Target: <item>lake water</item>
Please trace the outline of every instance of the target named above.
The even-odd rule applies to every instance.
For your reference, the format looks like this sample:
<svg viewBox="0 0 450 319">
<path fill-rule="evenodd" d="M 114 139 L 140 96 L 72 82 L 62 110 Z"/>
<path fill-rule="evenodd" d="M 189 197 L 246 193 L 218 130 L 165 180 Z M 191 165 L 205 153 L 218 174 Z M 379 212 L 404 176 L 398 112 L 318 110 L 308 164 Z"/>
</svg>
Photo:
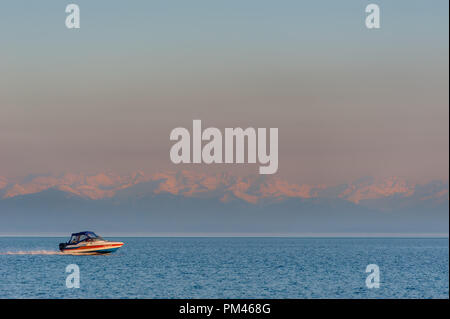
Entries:
<svg viewBox="0 0 450 319">
<path fill-rule="evenodd" d="M 115 254 L 100 256 L 79 256 L 59 255 L 57 251 L 58 243 L 68 240 L 63 238 L 2 237 L 0 241 L 0 298 L 449 298 L 449 252 L 448 239 L 378 238 L 128 238 L 106 238 L 126 242 Z M 80 289 L 66 289 L 66 267 L 70 264 L 78 264 L 80 271 Z M 380 288 L 367 289 L 365 282 L 368 275 L 365 271 L 368 264 L 378 264 L 380 271 Z"/>
</svg>

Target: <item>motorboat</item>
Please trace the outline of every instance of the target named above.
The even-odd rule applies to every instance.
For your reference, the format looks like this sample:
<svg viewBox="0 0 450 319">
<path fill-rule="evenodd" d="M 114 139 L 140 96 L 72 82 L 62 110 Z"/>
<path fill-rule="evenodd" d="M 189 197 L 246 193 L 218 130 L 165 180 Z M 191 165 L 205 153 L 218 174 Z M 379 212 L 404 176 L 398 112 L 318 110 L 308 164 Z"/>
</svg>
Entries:
<svg viewBox="0 0 450 319">
<path fill-rule="evenodd" d="M 62 253 L 69 254 L 89 255 L 102 254 L 106 254 L 113 253 L 125 244 L 122 242 L 115 242 L 106 240 L 91 231 L 83 231 L 85 232 L 73 233 L 70 239 L 68 242 L 59 244 L 59 248 Z"/>
</svg>

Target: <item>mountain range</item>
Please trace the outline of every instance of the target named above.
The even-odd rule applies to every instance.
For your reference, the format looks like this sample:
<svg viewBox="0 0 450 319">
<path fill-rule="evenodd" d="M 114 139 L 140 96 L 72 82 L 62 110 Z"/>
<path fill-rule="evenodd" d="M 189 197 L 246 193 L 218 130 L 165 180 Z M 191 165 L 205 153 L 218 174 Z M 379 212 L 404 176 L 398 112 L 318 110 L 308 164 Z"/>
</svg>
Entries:
<svg viewBox="0 0 450 319">
<path fill-rule="evenodd" d="M 164 172 L 149 174 L 139 171 L 123 175 L 110 172 L 91 174 L 31 175 L 19 180 L 12 181 L 0 176 L 0 233 L 11 233 L 75 231 L 81 229 L 91 229 L 109 232 L 170 233 L 371 233 L 448 233 L 448 181 L 434 181 L 424 184 L 412 183 L 398 177 L 379 179 L 367 177 L 341 185 L 316 185 L 292 183 L 272 176 L 236 176 L 225 173 L 211 174 L 190 171 Z"/>
</svg>

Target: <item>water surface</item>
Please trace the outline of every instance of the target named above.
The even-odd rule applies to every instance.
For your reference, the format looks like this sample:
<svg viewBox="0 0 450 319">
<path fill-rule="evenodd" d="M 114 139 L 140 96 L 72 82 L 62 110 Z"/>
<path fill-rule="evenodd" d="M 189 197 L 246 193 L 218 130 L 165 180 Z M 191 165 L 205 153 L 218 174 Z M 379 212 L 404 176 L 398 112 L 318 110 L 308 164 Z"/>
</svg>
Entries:
<svg viewBox="0 0 450 319">
<path fill-rule="evenodd" d="M 448 239 L 426 238 L 190 238 L 107 238 L 127 243 L 114 254 L 103 256 L 74 256 L 60 255 L 57 251 L 58 244 L 68 238 L 2 237 L 0 241 L 0 298 L 449 298 L 449 258 Z M 379 289 L 368 289 L 365 284 L 366 276 L 365 269 L 368 264 L 376 264 L 380 267 L 381 285 Z M 67 289 L 65 267 L 70 264 L 78 264 L 81 274 L 80 289 Z"/>
</svg>

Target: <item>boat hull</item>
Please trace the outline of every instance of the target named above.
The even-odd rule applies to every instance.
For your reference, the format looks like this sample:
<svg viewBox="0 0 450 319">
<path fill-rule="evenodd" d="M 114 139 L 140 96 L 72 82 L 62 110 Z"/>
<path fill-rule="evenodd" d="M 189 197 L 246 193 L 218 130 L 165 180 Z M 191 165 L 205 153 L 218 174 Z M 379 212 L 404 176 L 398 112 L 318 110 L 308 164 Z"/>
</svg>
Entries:
<svg viewBox="0 0 450 319">
<path fill-rule="evenodd" d="M 68 245 L 60 251 L 65 254 L 80 255 L 108 254 L 112 253 L 116 251 L 123 246 L 123 242 L 104 242 L 100 243 L 97 242 L 93 243 L 72 245 Z"/>
</svg>

